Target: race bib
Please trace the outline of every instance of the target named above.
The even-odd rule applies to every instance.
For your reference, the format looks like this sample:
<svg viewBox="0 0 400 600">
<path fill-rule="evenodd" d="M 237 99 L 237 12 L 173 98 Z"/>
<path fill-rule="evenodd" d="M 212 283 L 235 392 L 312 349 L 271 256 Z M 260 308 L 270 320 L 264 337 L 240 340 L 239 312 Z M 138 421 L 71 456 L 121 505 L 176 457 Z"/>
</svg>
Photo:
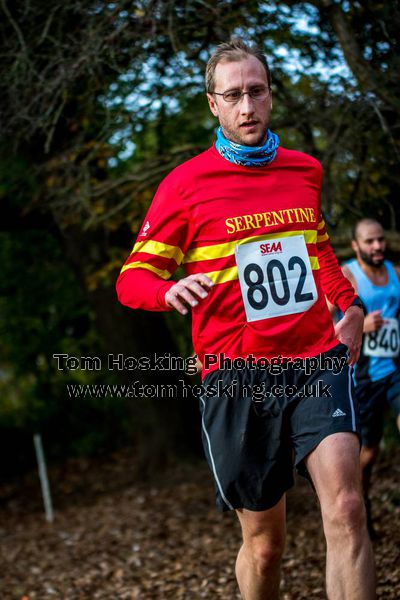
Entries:
<svg viewBox="0 0 400 600">
<path fill-rule="evenodd" d="M 378 357 L 393 358 L 398 356 L 400 347 L 399 340 L 399 323 L 397 319 L 393 318 L 386 318 L 382 327 L 377 331 L 365 334 L 363 350 L 365 355 L 373 357 Z"/>
<path fill-rule="evenodd" d="M 287 237 L 277 237 L 267 241 L 252 242 L 236 246 L 235 253 L 239 279 L 246 316 L 248 322 L 298 313 L 306 311 L 317 301 L 318 295 L 303 234 Z"/>
</svg>

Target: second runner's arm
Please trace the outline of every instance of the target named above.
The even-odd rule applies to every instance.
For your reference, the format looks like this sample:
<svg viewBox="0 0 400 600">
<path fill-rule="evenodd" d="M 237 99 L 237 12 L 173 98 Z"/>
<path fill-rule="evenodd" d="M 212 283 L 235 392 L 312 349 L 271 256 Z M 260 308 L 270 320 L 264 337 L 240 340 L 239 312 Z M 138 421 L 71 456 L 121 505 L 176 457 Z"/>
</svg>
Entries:
<svg viewBox="0 0 400 600">
<path fill-rule="evenodd" d="M 335 332 L 337 339 L 348 347 L 349 351 L 349 364 L 352 365 L 356 363 L 359 357 L 361 346 L 364 317 L 363 310 L 357 306 L 351 306 L 357 296 L 353 287 L 350 282 L 343 274 L 337 259 L 330 244 L 329 238 L 323 218 L 321 218 L 319 226 L 317 242 L 318 256 L 320 267 L 321 286 L 329 302 L 336 306 L 344 313 L 344 317 L 339 321 L 335 327 Z"/>
</svg>

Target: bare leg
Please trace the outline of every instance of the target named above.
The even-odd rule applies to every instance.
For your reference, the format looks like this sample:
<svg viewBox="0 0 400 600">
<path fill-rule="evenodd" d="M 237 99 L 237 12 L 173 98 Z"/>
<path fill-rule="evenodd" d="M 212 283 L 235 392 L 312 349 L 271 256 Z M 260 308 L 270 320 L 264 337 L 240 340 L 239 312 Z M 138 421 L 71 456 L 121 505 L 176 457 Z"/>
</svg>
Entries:
<svg viewBox="0 0 400 600">
<path fill-rule="evenodd" d="M 362 468 L 362 481 L 364 493 L 365 496 L 368 496 L 368 491 L 369 493 L 371 475 L 373 466 L 376 461 L 379 451 L 379 446 L 369 447 L 362 446 L 360 456 L 361 470 Z"/>
<path fill-rule="evenodd" d="M 371 506 L 371 502 L 369 496 L 370 483 L 373 466 L 376 461 L 379 451 L 379 446 L 369 447 L 361 447 L 360 459 L 362 474 L 362 483 L 366 510 L 367 526 L 368 532 L 371 539 L 376 539 L 376 533 L 373 524 Z"/>
<path fill-rule="evenodd" d="M 285 539 L 285 499 L 284 497 L 270 510 L 256 512 L 243 509 L 237 511 L 242 530 L 243 542 L 238 555 L 236 565 L 236 575 L 243 600 L 275 600 L 279 599 L 280 567 Z"/>
<path fill-rule="evenodd" d="M 371 544 L 367 532 L 361 480 L 361 473 L 359 455 L 359 442 L 353 433 L 336 433 L 325 438 L 307 458 L 306 463 L 316 489 L 320 502 L 327 547 L 326 583 L 328 600 L 374 600 L 376 596 L 375 570 Z"/>
</svg>

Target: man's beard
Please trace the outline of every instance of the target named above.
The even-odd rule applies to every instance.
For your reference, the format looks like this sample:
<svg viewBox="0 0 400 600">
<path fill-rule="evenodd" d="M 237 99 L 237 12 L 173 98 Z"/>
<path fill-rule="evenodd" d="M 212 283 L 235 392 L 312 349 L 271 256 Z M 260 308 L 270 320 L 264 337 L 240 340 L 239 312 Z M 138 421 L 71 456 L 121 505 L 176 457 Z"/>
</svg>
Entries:
<svg viewBox="0 0 400 600">
<path fill-rule="evenodd" d="M 385 258 L 384 252 L 382 252 L 383 257 L 378 260 L 378 261 L 374 260 L 373 255 L 370 255 L 365 253 L 360 250 L 360 257 L 364 263 L 365 262 L 368 266 L 378 269 L 377 268 L 381 267 L 384 262 Z"/>
</svg>

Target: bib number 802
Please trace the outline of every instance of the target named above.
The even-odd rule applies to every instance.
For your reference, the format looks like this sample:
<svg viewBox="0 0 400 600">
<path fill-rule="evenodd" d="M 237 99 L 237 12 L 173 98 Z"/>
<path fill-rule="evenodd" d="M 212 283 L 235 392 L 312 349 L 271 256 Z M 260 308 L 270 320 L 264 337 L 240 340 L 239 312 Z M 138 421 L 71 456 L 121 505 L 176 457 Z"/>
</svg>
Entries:
<svg viewBox="0 0 400 600">
<path fill-rule="evenodd" d="M 274 303 L 279 306 L 285 306 L 291 301 L 291 295 L 287 273 L 284 265 L 278 259 L 272 259 L 267 263 L 266 270 L 266 279 L 271 297 Z M 247 295 L 248 302 L 253 309 L 258 310 L 263 310 L 268 305 L 269 299 L 269 294 L 265 282 L 264 273 L 259 264 L 251 263 L 245 267 L 243 274 L 245 282 L 248 286 Z M 311 302 L 314 298 L 312 292 L 303 292 L 304 285 L 307 274 L 307 268 L 303 259 L 298 256 L 292 256 L 288 262 L 288 271 L 293 271 L 300 267 L 300 270 L 294 294 L 294 303 Z M 281 282 L 281 289 L 278 295 L 277 282 Z M 254 280 L 254 273 L 257 278 Z M 260 296 L 258 300 L 256 296 Z"/>
</svg>

